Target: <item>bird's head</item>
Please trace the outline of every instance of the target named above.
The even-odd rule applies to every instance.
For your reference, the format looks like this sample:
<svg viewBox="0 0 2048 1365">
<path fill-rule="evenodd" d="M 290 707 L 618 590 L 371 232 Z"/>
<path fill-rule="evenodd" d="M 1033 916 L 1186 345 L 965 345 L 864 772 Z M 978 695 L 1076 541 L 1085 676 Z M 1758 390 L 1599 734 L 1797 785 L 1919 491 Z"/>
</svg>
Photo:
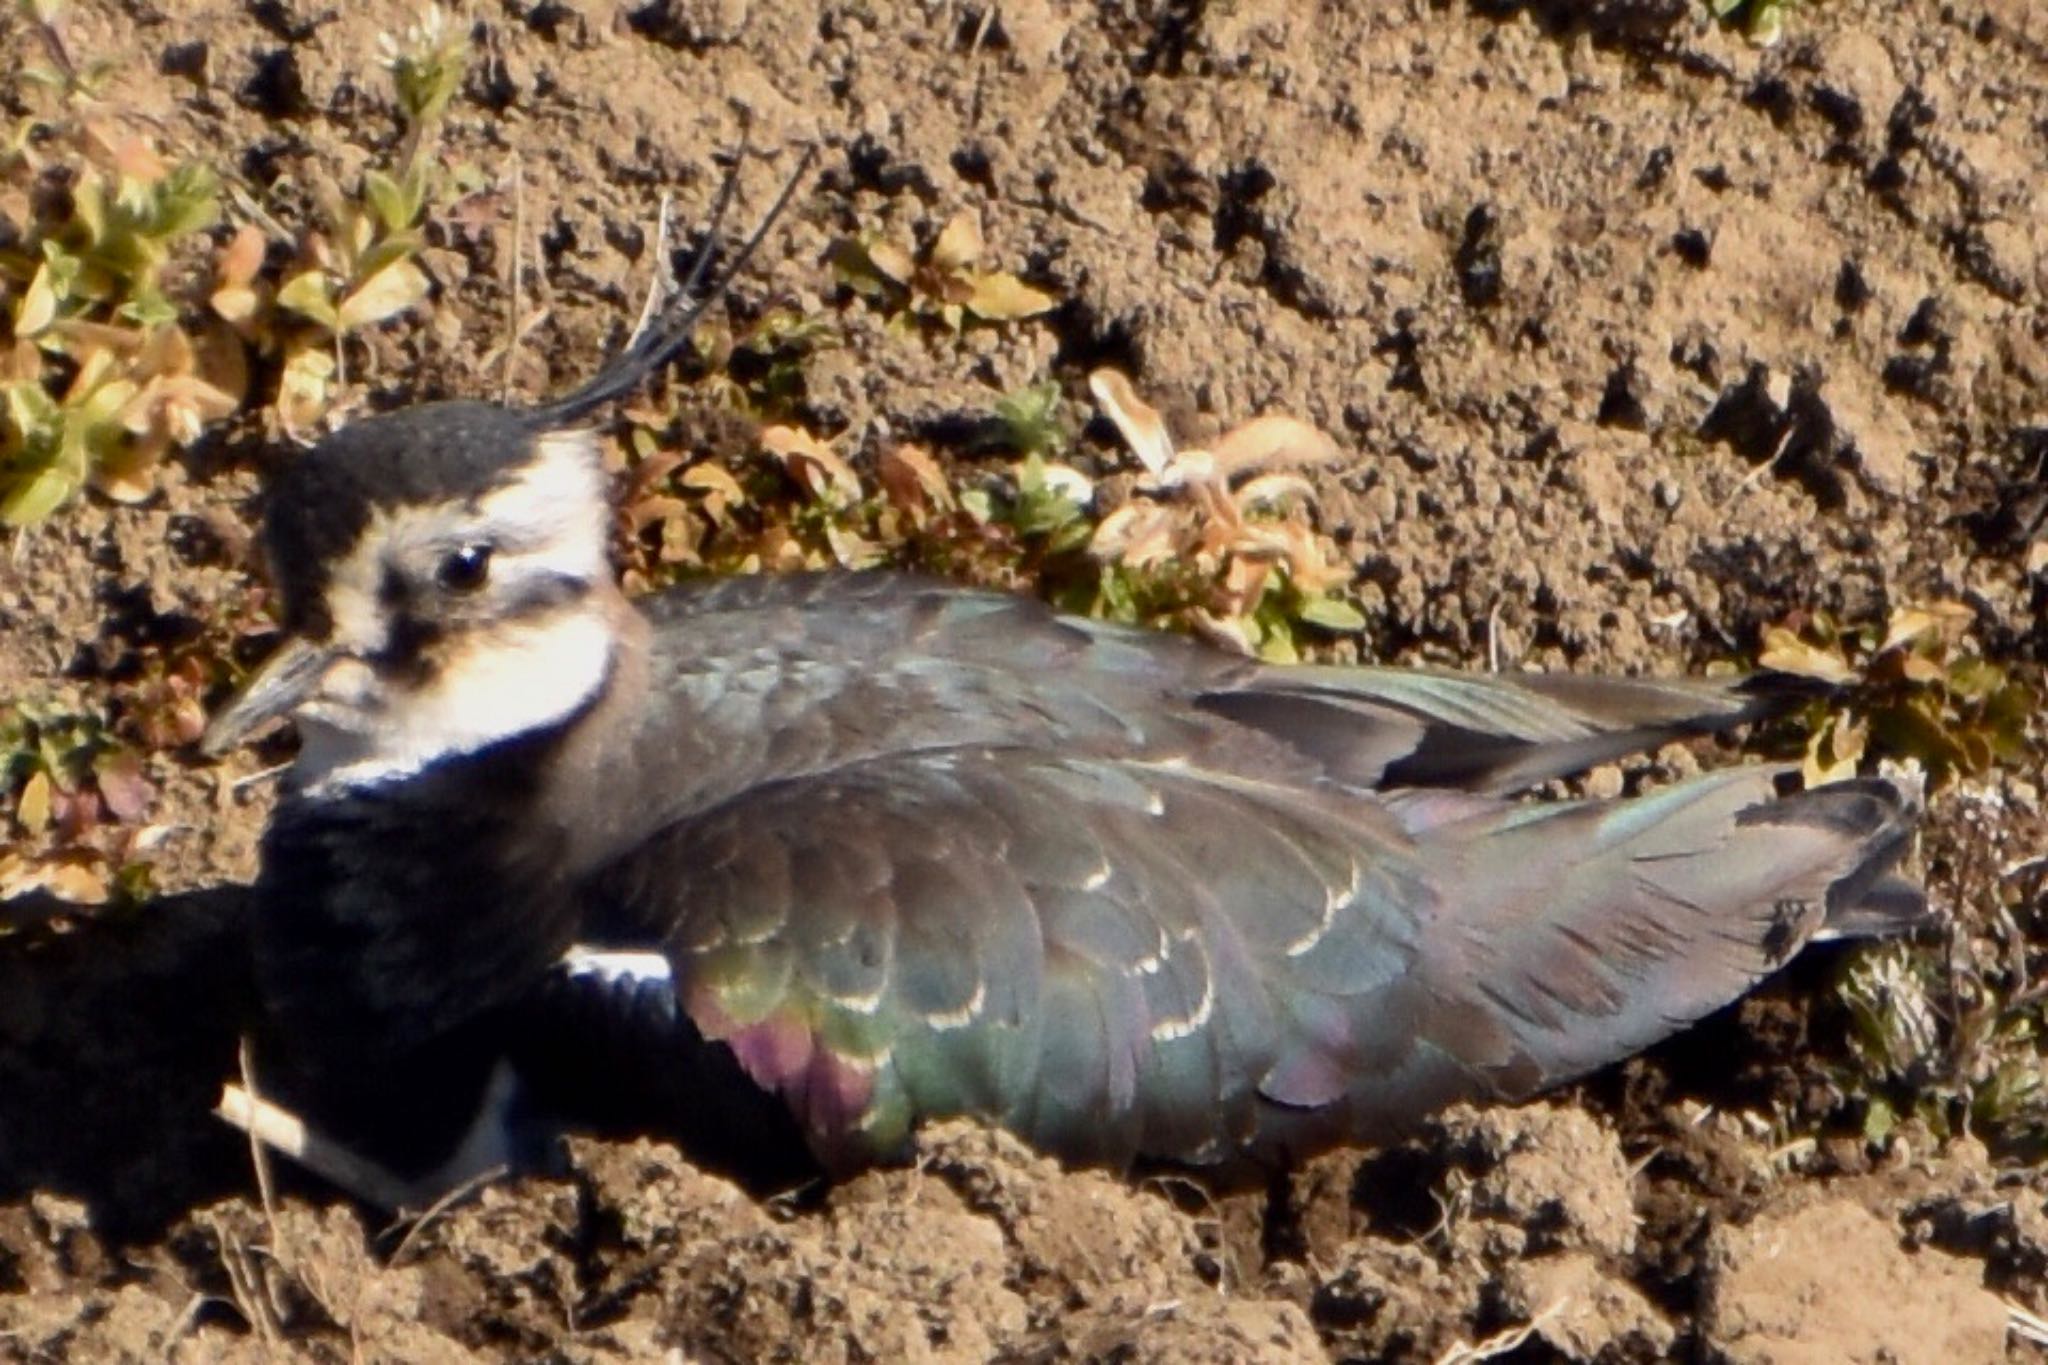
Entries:
<svg viewBox="0 0 2048 1365">
<path fill-rule="evenodd" d="M 410 776 L 435 762 L 562 723 L 601 691 L 617 650 L 621 607 L 608 562 L 608 496 L 595 438 L 578 424 L 594 410 L 629 394 L 684 347 L 703 308 L 722 295 L 780 215 L 811 163 L 808 151 L 757 230 L 713 283 L 705 281 L 740 163 L 726 179 L 694 263 L 664 311 L 590 381 L 563 397 L 525 409 L 466 400 L 427 404 L 352 422 L 288 464 L 271 487 L 262 538 L 283 603 L 286 642 L 210 725 L 201 746 L 220 754 L 274 718 L 296 718 L 304 741 L 295 777 L 302 787 L 358 787 Z"/>
<path fill-rule="evenodd" d="M 423 405 L 351 423 L 287 465 L 272 487 L 261 536 L 282 601 L 287 641 L 209 727 L 204 747 L 220 753 L 271 719 L 290 715 L 302 726 L 302 780 L 358 785 L 410 774 L 444 756 L 468 752 L 559 722 L 579 710 L 602 686 L 613 656 L 617 600 L 607 552 L 607 486 L 594 441 L 588 431 L 550 427 L 530 413 L 476 401 Z"/>
</svg>

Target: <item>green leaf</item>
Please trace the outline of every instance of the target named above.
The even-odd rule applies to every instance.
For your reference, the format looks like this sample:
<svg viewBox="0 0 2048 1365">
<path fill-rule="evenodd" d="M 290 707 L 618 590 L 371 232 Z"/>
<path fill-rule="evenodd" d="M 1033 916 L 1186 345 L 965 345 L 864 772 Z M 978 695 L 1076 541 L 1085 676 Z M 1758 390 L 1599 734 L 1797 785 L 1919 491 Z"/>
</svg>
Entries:
<svg viewBox="0 0 2048 1365">
<path fill-rule="evenodd" d="M 1290 665 L 1300 663 L 1300 655 L 1290 627 L 1284 620 L 1261 621 L 1255 616 L 1252 623 L 1261 636 L 1257 645 L 1258 656 L 1264 661 L 1275 664 Z"/>
<path fill-rule="evenodd" d="M 89 173 L 82 176 L 72 187 L 71 195 L 74 220 L 84 227 L 88 243 L 96 245 L 106 240 L 108 233 L 108 213 L 101 184 L 95 175 Z"/>
<path fill-rule="evenodd" d="M 424 241 L 423 234 L 416 231 L 406 231 L 381 239 L 365 250 L 355 264 L 353 279 L 364 282 L 396 262 L 406 260 L 415 255 Z"/>
<path fill-rule="evenodd" d="M 1340 633 L 1362 631 L 1368 623 L 1362 611 L 1350 601 L 1334 596 L 1325 595 L 1304 600 L 1295 612 L 1296 619 L 1324 630 Z"/>
<path fill-rule="evenodd" d="M 338 328 L 338 316 L 331 297 L 331 290 L 325 274 L 317 269 L 308 269 L 294 276 L 281 286 L 276 297 L 277 304 L 332 329 Z"/>
<path fill-rule="evenodd" d="M 395 232 L 410 226 L 413 220 L 414 206 L 405 188 L 390 176 L 374 169 L 364 171 L 362 183 L 363 191 L 379 220 L 387 232 Z"/>
<path fill-rule="evenodd" d="M 73 495 L 78 490 L 81 480 L 52 464 L 31 474 L 15 485 L 0 502 L 0 522 L 17 527 L 35 524 L 45 519 Z"/>
<path fill-rule="evenodd" d="M 116 309 L 117 316 L 149 328 L 174 323 L 179 317 L 178 308 L 154 288 L 149 288 Z"/>
<path fill-rule="evenodd" d="M 414 306 L 427 296 L 430 284 L 423 272 L 408 260 L 398 259 L 383 266 L 370 276 L 339 305 L 336 315 L 341 330 L 349 331 L 383 321 Z"/>
<path fill-rule="evenodd" d="M 158 188 L 153 215 L 154 235 L 169 239 L 210 229 L 219 219 L 218 178 L 211 169 L 198 162 L 186 162 L 174 168 Z"/>
</svg>

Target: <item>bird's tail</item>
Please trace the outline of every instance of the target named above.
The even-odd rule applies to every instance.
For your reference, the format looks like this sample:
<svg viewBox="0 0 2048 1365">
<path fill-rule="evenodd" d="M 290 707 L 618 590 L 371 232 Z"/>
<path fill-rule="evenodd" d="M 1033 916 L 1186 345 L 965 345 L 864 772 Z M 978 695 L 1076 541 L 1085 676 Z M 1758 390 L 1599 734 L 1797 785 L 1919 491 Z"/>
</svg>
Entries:
<svg viewBox="0 0 2048 1365">
<path fill-rule="evenodd" d="M 1925 892 L 1895 871 L 1918 823 L 1919 792 L 1885 778 L 1853 781 L 1780 796 L 1775 771 L 1750 766 L 1712 774 L 1628 801 L 1510 806 L 1438 829 L 1461 853 L 1446 899 L 1461 921 L 1423 965 L 1447 1000 L 1488 1012 L 1497 1027 L 1503 1091 L 1527 1093 L 1626 1057 L 1739 997 L 1811 940 L 1906 933 L 1929 921 Z M 1404 818 L 1429 817 L 1413 805 Z"/>
<path fill-rule="evenodd" d="M 1873 778 L 1780 796 L 1773 769 L 1743 767 L 1707 775 L 1625 802 L 1508 803 L 1455 791 L 1415 790 L 1388 798 L 1400 819 L 1432 848 L 1438 892 L 1405 975 L 1347 999 L 1349 1048 L 1401 1029 L 1368 1057 L 1332 1055 L 1304 1031 L 1264 1089 L 1279 1104 L 1262 1119 L 1262 1139 L 1272 1148 L 1298 1152 L 1344 1137 L 1391 1136 L 1426 1113 L 1459 1100 L 1518 1100 L 1626 1058 L 1737 999 L 1811 940 L 1905 934 L 1931 922 L 1923 891 L 1895 870 L 1911 841 L 1920 806 L 1913 784 Z"/>
</svg>

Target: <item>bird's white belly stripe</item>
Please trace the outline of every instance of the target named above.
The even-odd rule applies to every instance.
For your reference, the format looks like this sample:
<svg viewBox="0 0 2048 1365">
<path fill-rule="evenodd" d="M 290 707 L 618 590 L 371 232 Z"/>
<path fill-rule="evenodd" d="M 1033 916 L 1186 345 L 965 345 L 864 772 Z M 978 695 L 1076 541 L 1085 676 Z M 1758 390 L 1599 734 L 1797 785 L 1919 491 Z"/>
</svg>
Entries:
<svg viewBox="0 0 2048 1365">
<path fill-rule="evenodd" d="M 578 944 L 572 946 L 561 958 L 560 963 L 572 978 L 595 978 L 606 984 L 656 982 L 667 983 L 673 980 L 673 972 L 667 957 L 656 951 L 603 949 Z"/>
</svg>

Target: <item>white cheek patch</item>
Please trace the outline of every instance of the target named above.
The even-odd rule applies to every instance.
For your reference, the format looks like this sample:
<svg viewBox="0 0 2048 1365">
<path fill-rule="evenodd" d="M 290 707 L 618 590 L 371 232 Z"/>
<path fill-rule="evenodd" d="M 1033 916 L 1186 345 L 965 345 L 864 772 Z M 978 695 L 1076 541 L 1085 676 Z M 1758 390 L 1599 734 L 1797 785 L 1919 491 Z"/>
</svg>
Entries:
<svg viewBox="0 0 2048 1365">
<path fill-rule="evenodd" d="M 662 953 L 645 950 L 602 949 L 575 943 L 560 959 L 559 964 L 572 979 L 593 980 L 605 985 L 654 983 L 667 984 L 673 981 L 673 970 L 668 960 Z"/>
<path fill-rule="evenodd" d="M 568 719 L 592 699 L 603 685 L 611 663 L 612 634 L 609 622 L 599 612 L 565 612 L 481 633 L 439 656 L 439 671 L 423 690 L 397 690 L 375 678 L 366 697 L 360 671 L 336 676 L 337 694 L 323 690 L 302 713 L 305 743 L 294 768 L 294 783 L 309 793 L 373 786 L 413 776 L 440 759 L 464 754 Z M 331 699 L 347 727 L 323 723 L 323 700 Z"/>
</svg>

